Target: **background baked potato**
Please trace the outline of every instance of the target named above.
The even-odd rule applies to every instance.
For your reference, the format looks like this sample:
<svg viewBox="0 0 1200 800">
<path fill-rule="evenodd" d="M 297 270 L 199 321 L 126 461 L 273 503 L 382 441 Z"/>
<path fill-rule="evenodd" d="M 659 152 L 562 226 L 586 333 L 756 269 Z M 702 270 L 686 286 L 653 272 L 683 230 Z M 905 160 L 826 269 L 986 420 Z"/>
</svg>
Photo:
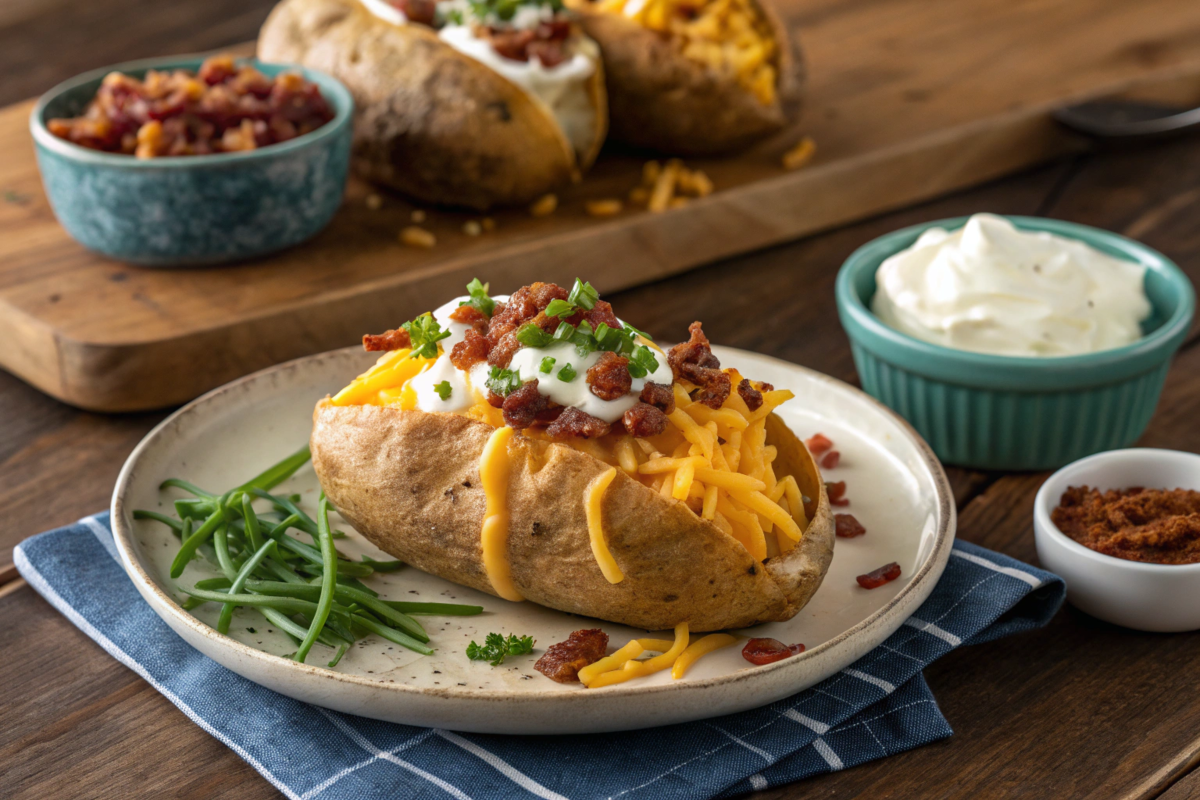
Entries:
<svg viewBox="0 0 1200 800">
<path fill-rule="evenodd" d="M 594 159 L 603 141 L 607 122 L 603 72 L 599 64 L 587 86 L 597 110 L 595 138 L 589 147 L 577 154 L 547 107 L 493 70 L 442 42 L 432 29 L 416 24 L 398 26 L 374 16 L 355 0 L 283 0 L 271 13 L 260 32 L 258 55 L 263 61 L 295 63 L 330 73 L 347 85 L 355 100 L 353 165 L 358 174 L 429 203 L 485 209 L 495 205 L 524 204 L 576 178 Z"/>
<path fill-rule="evenodd" d="M 609 549 L 626 577 L 615 585 L 604 578 L 591 549 L 583 500 L 587 485 L 610 466 L 567 445 L 514 435 L 509 446 L 509 560 L 514 585 L 526 599 L 552 608 L 651 630 L 666 630 L 685 620 L 693 632 L 737 628 L 793 617 L 817 590 L 833 556 L 834 524 L 823 482 L 807 449 L 775 415 L 768 417 L 767 442 L 777 446 L 780 475 L 793 474 L 810 503 L 805 506 L 810 521 L 799 543 L 786 553 L 758 563 L 739 542 L 677 501 L 668 499 L 619 471 L 602 498 L 603 525 Z M 360 533 L 384 551 L 424 571 L 483 592 L 496 595 L 483 566 L 480 538 L 486 500 L 479 476 L 480 457 L 493 427 L 460 415 L 401 410 L 393 406 L 358 405 L 336 406 L 325 400 L 317 405 L 311 442 L 314 467 L 327 496 Z"/>
<path fill-rule="evenodd" d="M 749 5 L 760 15 L 776 46 L 774 98 L 765 103 L 729 73 L 720 71 L 684 53 L 684 44 L 673 35 L 650 29 L 620 14 L 602 10 L 590 0 L 575 0 L 568 5 L 579 13 L 584 31 L 601 46 L 605 64 L 610 120 L 610 137 L 618 141 L 679 156 L 717 155 L 740 150 L 785 128 L 799 112 L 804 80 L 803 58 L 798 42 L 791 36 L 774 10 L 762 0 L 749 0 Z"/>
</svg>

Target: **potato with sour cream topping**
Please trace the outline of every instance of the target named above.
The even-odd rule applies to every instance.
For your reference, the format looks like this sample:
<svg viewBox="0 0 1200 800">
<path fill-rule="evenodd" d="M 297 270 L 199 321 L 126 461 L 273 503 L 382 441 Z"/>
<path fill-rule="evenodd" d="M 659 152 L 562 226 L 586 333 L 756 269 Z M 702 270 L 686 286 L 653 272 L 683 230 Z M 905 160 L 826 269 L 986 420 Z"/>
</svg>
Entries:
<svg viewBox="0 0 1200 800">
<path fill-rule="evenodd" d="M 577 178 L 593 163 L 607 132 L 608 116 L 600 49 L 564 11 L 561 0 L 285 0 L 271 12 L 259 36 L 259 55 L 263 60 L 296 63 L 328 72 L 345 83 L 355 97 L 354 166 L 362 176 L 429 203 L 485 209 L 499 205 L 524 205 Z"/>
<path fill-rule="evenodd" d="M 720 364 L 698 322 L 692 323 L 689 340 L 664 352 L 640 331 L 621 321 L 590 285 L 578 280 L 572 289 L 537 282 L 506 296 L 490 296 L 486 285 L 473 280 L 466 294 L 387 333 L 363 338 L 367 350 L 384 352 L 376 365 L 314 409 L 313 465 L 328 497 L 366 539 L 416 568 L 508 600 L 522 600 L 655 631 L 686 623 L 693 632 L 734 628 L 794 617 L 818 588 L 832 559 L 834 527 L 828 494 L 813 456 L 772 410 L 793 397 L 790 391 L 751 380 Z"/>
<path fill-rule="evenodd" d="M 1124 346 L 1141 339 L 1140 323 L 1149 317 L 1152 309 L 1144 288 L 1145 266 L 1104 254 L 1083 242 L 1048 233 L 1022 231 L 1005 218 L 989 214 L 976 214 L 958 231 L 930 228 L 909 248 L 886 259 L 877 270 L 872 310 L 886 325 L 911 336 L 950 348 L 999 355 L 1039 357 L 1083 354 Z"/>
</svg>

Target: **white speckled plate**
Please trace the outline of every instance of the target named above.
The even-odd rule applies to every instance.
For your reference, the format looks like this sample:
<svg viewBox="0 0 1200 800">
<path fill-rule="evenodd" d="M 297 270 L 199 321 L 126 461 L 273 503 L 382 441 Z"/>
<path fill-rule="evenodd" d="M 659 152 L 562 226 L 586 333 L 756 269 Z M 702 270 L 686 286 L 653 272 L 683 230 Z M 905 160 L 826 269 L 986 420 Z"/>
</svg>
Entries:
<svg viewBox="0 0 1200 800">
<path fill-rule="evenodd" d="M 318 644 L 306 666 L 278 656 L 295 647 L 254 612 L 240 610 L 227 637 L 210 627 L 218 610 L 210 604 L 192 615 L 178 606 L 184 596 L 168 573 L 178 542 L 160 523 L 131 520 L 135 507 L 170 512 L 176 491 L 160 492 L 157 485 L 166 477 L 180 477 L 218 491 L 240 483 L 304 444 L 309 436 L 313 403 L 364 370 L 375 358 L 356 349 L 331 352 L 275 367 L 226 385 L 180 409 L 152 431 L 130 456 L 118 479 L 111 508 L 115 537 L 125 568 L 144 598 L 174 630 L 205 654 L 239 674 L 286 695 L 344 712 L 409 724 L 477 732 L 547 734 L 642 728 L 720 715 L 769 703 L 808 687 L 855 661 L 894 632 L 931 592 L 948 559 L 955 528 L 954 500 L 936 457 L 906 423 L 860 391 L 815 372 L 771 358 L 725 348 L 714 348 L 722 363 L 797 394 L 779 413 L 802 438 L 823 431 L 842 453 L 841 465 L 825 477 L 847 481 L 850 510 L 869 531 L 864 537 L 837 541 L 831 569 L 811 603 L 791 621 L 758 626 L 751 634 L 806 644 L 805 654 L 755 668 L 733 646 L 705 657 L 682 680 L 672 681 L 668 672 L 600 690 L 555 684 L 531 669 L 540 650 L 595 622 L 527 603 L 513 604 L 410 569 L 369 579 L 385 598 L 473 603 L 487 609 L 478 617 L 422 617 L 437 652 L 428 658 L 372 637 L 351 648 L 335 671 L 321 667 L 332 653 Z M 517 658 L 497 668 L 465 658 L 464 646 L 491 631 L 535 636 L 538 646 L 533 656 Z M 872 592 L 859 588 L 854 577 L 893 560 L 903 566 L 902 578 Z M 309 466 L 279 489 L 302 494 L 305 507 L 314 508 L 319 486 Z M 384 557 L 340 520 L 334 522 L 350 535 L 337 546 L 347 553 Z M 646 633 L 610 623 L 600 623 L 616 645 Z M 199 559 L 187 568 L 178 586 L 215 574 Z"/>
</svg>

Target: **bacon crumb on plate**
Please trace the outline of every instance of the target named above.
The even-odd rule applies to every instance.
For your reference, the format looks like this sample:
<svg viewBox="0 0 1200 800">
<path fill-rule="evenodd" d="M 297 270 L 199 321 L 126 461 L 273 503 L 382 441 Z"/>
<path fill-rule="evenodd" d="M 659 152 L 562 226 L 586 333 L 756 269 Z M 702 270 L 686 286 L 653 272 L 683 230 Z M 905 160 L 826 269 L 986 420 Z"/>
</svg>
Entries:
<svg viewBox="0 0 1200 800">
<path fill-rule="evenodd" d="M 748 641 L 742 652 L 743 657 L 748 661 L 756 665 L 762 665 L 776 662 L 804 652 L 805 644 L 786 645 L 774 638 L 755 638 Z"/>
<path fill-rule="evenodd" d="M 820 461 L 821 468 L 826 469 L 832 469 L 837 468 L 840 462 L 840 452 L 836 450 L 831 450 L 823 456 Z"/>
<path fill-rule="evenodd" d="M 836 482 L 830 482 L 826 483 L 826 489 L 831 505 L 837 507 L 842 507 L 850 505 L 850 500 L 845 497 L 846 485 L 846 481 L 840 481 Z"/>
<path fill-rule="evenodd" d="M 816 433 L 804 442 L 810 452 L 815 457 L 819 457 L 833 448 L 833 442 L 821 433 Z"/>
<path fill-rule="evenodd" d="M 836 536 L 842 538 L 854 538 L 862 535 L 866 533 L 865 527 L 851 514 L 838 513 L 834 515 L 836 530 Z"/>
<path fill-rule="evenodd" d="M 896 562 L 892 562 L 866 574 L 857 576 L 856 580 L 860 586 L 866 589 L 873 589 L 884 585 L 894 580 L 900 576 L 901 572 L 900 566 Z"/>
<path fill-rule="evenodd" d="M 551 645 L 535 664 L 534 669 L 542 673 L 552 680 L 562 683 L 578 682 L 578 671 L 606 656 L 609 636 L 600 629 L 587 629 L 572 632 L 567 640 Z"/>
</svg>

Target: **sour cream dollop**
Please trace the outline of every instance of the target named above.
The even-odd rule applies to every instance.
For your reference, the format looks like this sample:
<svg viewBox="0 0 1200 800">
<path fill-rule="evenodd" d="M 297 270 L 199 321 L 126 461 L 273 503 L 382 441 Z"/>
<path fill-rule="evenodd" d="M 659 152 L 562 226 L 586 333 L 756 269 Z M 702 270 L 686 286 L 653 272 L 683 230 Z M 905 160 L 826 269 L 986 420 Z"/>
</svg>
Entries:
<svg viewBox="0 0 1200 800">
<path fill-rule="evenodd" d="M 438 32 L 439 37 L 453 48 L 490 68 L 545 105 L 557 121 L 576 153 L 586 152 L 592 144 L 596 130 L 596 110 L 588 90 L 588 80 L 595 73 L 600 50 L 594 41 L 583 37 L 573 43 L 574 52 L 566 61 L 552 67 L 545 67 L 535 56 L 524 62 L 506 58 L 499 54 L 488 39 L 476 37 L 470 25 L 447 25 Z"/>
<path fill-rule="evenodd" d="M 638 402 L 640 393 L 648 381 L 671 386 L 674 378 L 665 354 L 655 349 L 658 367 L 644 378 L 632 378 L 631 392 L 615 400 L 604 400 L 592 393 L 586 377 L 586 371 L 600 359 L 602 352 L 592 352 L 581 357 L 573 344 L 561 343 L 544 348 L 523 347 L 514 354 L 508 369 L 518 373 L 522 382 L 538 379 L 538 392 L 559 405 L 577 408 L 608 423 L 613 423 Z M 471 326 L 450 320 L 450 314 L 470 298 L 464 295 L 448 302 L 431 313 L 433 317 L 450 336 L 440 341 L 442 353 L 430 366 L 408 383 L 417 395 L 417 408 L 423 411 L 452 413 L 464 411 L 486 398 L 490 366 L 485 362 L 478 363 L 468 372 L 454 368 L 449 356 L 455 344 L 463 340 Z M 560 380 L 559 375 L 562 368 L 569 365 L 576 375 L 570 381 Z M 554 359 L 550 371 L 542 373 L 541 368 L 546 358 Z M 508 302 L 508 295 L 496 295 L 491 298 L 499 303 Z M 443 384 L 447 384 L 440 394 L 436 388 Z"/>
<path fill-rule="evenodd" d="M 909 248 L 888 258 L 878 267 L 872 311 L 893 329 L 926 341 L 961 350 L 1010 356 L 1065 356 L 1099 351 L 1131 344 L 1143 336 L 1139 325 L 1153 310 L 1143 287 L 1145 266 L 1108 256 L 1082 242 L 1044 232 L 1022 232 L 1006 219 L 991 214 L 976 214 L 958 231 L 930 228 Z"/>
</svg>

